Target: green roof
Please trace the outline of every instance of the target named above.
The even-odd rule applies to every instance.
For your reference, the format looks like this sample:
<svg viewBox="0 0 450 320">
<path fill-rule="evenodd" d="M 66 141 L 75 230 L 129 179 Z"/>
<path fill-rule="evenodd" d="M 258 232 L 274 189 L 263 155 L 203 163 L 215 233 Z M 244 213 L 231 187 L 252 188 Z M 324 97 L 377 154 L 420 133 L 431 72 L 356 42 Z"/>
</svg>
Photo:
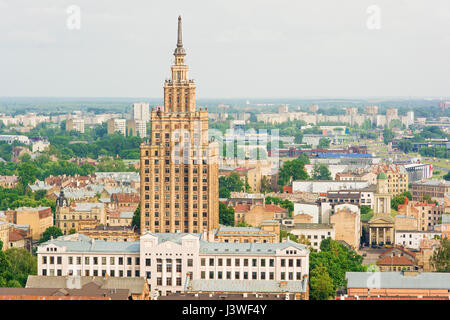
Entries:
<svg viewBox="0 0 450 320">
<path fill-rule="evenodd" d="M 385 173 L 384 172 L 380 172 L 377 176 L 377 180 L 383 179 L 387 179 L 387 177 Z"/>
</svg>

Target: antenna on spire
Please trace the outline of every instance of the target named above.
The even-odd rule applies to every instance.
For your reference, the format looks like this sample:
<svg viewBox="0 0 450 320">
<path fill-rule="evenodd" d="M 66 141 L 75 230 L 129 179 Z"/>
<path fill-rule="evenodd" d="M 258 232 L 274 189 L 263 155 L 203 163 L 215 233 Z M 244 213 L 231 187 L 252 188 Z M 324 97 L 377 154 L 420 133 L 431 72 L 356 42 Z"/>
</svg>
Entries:
<svg viewBox="0 0 450 320">
<path fill-rule="evenodd" d="M 181 14 L 178 18 L 178 34 L 177 43 L 177 47 L 181 47 L 183 46 L 182 41 L 182 21 Z"/>
</svg>

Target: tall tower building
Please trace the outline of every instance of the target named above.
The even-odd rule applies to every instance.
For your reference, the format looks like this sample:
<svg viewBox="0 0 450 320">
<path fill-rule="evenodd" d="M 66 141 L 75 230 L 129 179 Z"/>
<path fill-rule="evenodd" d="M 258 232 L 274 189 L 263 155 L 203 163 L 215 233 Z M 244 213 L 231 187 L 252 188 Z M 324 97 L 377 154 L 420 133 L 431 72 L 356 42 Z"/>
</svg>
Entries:
<svg viewBox="0 0 450 320">
<path fill-rule="evenodd" d="M 133 103 L 131 107 L 131 120 L 141 120 L 147 122 L 150 120 L 149 104 L 147 103 L 142 102 L 140 103 Z"/>
<path fill-rule="evenodd" d="M 149 142 L 140 144 L 140 157 L 141 233 L 147 231 L 166 233 L 182 232 L 197 233 L 218 228 L 219 218 L 218 177 L 218 150 L 217 143 L 208 141 L 208 110 L 196 110 L 195 101 L 195 82 L 188 79 L 188 67 L 185 63 L 186 54 L 182 41 L 182 22 L 179 16 L 178 21 L 178 37 L 177 46 L 174 52 L 174 63 L 171 67 L 171 79 L 164 82 L 164 104 L 163 108 L 158 107 L 151 111 L 151 134 Z"/>
</svg>

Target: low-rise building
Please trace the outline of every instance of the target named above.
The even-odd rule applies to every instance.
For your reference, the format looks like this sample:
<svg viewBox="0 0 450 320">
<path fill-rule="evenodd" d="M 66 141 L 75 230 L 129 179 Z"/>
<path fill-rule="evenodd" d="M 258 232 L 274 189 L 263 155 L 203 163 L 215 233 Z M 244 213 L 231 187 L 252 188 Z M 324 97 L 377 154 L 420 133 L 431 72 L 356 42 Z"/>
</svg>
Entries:
<svg viewBox="0 0 450 320">
<path fill-rule="evenodd" d="M 140 241 L 130 242 L 111 242 L 91 239 L 81 234 L 74 234 L 53 239 L 42 244 L 37 248 L 38 276 L 58 275 L 63 276 L 69 275 L 92 276 L 145 277 L 152 291 L 157 292 L 161 295 L 174 292 L 184 292 L 187 279 L 192 280 L 251 280 L 274 281 L 299 281 L 309 276 L 309 251 L 306 246 L 290 241 L 279 243 L 237 243 L 209 242 L 202 240 L 201 234 L 165 233 L 154 234 L 147 232 L 140 237 Z"/>
<path fill-rule="evenodd" d="M 10 210 L 5 212 L 9 223 L 20 225 L 29 225 L 31 230 L 31 234 L 32 240 L 39 240 L 47 228 L 53 226 L 53 215 L 50 207 L 39 207 L 35 208 L 25 207 L 21 207 L 14 210 Z"/>
<path fill-rule="evenodd" d="M 260 228 L 252 227 L 236 227 L 220 226 L 218 230 L 215 233 L 215 240 L 219 242 L 226 242 L 255 243 L 275 243 L 279 242 L 279 238 L 275 232 L 266 231 Z"/>
<path fill-rule="evenodd" d="M 113 193 L 111 196 L 111 202 L 114 204 L 115 208 L 135 208 L 139 205 L 140 201 L 140 195 L 137 193 Z M 133 211 L 135 210 L 131 210 L 129 211 Z"/>
<path fill-rule="evenodd" d="M 335 240 L 343 241 L 355 249 L 358 249 L 360 245 L 361 231 L 360 210 L 358 206 L 349 204 L 335 205 L 334 212 L 330 217 L 330 224 L 334 226 Z"/>
<path fill-rule="evenodd" d="M 406 197 L 405 204 L 398 206 L 398 216 L 395 217 L 395 221 L 399 220 L 401 221 L 396 222 L 398 230 L 409 230 L 432 231 L 434 230 L 435 226 L 437 226 L 441 220 L 442 215 L 445 213 L 445 205 L 436 205 L 435 203 L 431 203 L 412 201 L 408 201 Z M 411 226 L 415 225 L 417 229 L 415 229 Z M 409 227 L 405 224 L 410 224 Z"/>
<path fill-rule="evenodd" d="M 423 201 L 425 195 L 430 196 L 432 200 L 443 201 L 446 193 L 450 193 L 450 181 L 444 181 L 429 180 L 423 181 L 413 182 L 411 185 L 412 201 Z"/>
<path fill-rule="evenodd" d="M 90 220 L 94 221 L 98 225 L 102 224 L 105 225 L 106 223 L 106 211 L 103 203 L 95 203 L 75 202 L 68 206 L 57 206 L 55 216 L 55 224 L 64 234 L 68 234 L 71 229 L 78 231 L 79 229 L 79 223 L 83 221 Z"/>
<path fill-rule="evenodd" d="M 329 224 L 311 223 L 295 223 L 289 226 L 283 225 L 282 229 L 300 238 L 303 236 L 310 242 L 312 248 L 320 251 L 320 247 L 322 240 L 329 238 L 335 240 L 335 233 L 333 225 Z"/>
<path fill-rule="evenodd" d="M 381 272 L 402 271 L 412 271 L 418 269 L 416 256 L 414 252 L 409 251 L 404 248 L 400 246 L 396 246 L 391 248 L 380 254 L 378 261 L 376 263 L 379 268 Z"/>
<path fill-rule="evenodd" d="M 354 204 L 360 206 L 366 205 L 373 209 L 374 199 L 374 194 L 377 187 L 371 186 L 361 190 L 346 190 L 328 191 L 326 196 L 321 200 L 333 204 L 344 204 L 342 203 Z"/>
<path fill-rule="evenodd" d="M 420 247 L 422 240 L 427 239 L 429 240 L 434 239 L 438 236 L 442 236 L 440 232 L 432 231 L 410 230 L 399 230 L 395 229 L 395 245 L 403 246 L 406 248 L 416 250 L 420 250 Z"/>
<path fill-rule="evenodd" d="M 134 211 L 109 210 L 107 210 L 106 217 L 106 226 L 117 227 L 122 227 L 131 226 L 131 223 L 134 215 Z"/>
<path fill-rule="evenodd" d="M 78 232 L 91 238 L 96 240 L 113 241 L 122 241 L 127 242 L 134 241 L 138 241 L 140 236 L 136 229 L 131 226 L 109 226 L 91 225 L 91 221 L 84 222 L 80 222 L 79 227 L 80 230 Z"/>
<path fill-rule="evenodd" d="M 271 300 L 309 300 L 308 278 L 306 277 L 300 281 L 240 280 L 188 280 L 185 293 L 171 294 L 165 297 L 169 300 L 173 299 L 180 300 Z"/>
<path fill-rule="evenodd" d="M 15 175 L 11 175 L 13 176 L 0 176 L 0 187 L 11 189 L 16 187 L 18 183 L 18 177 Z"/>
<path fill-rule="evenodd" d="M 374 174 L 378 174 L 382 172 L 386 173 L 387 179 L 388 189 L 388 193 L 395 195 L 400 194 L 408 190 L 408 173 L 404 167 L 405 166 L 390 164 L 383 165 L 376 165 L 372 167 L 372 171 Z"/>
<path fill-rule="evenodd" d="M 70 276 L 42 276 L 30 275 L 27 280 L 26 289 L 46 289 L 50 288 L 60 290 L 60 294 L 65 289 L 69 296 L 78 295 L 90 295 L 99 296 L 103 295 L 111 298 L 111 300 L 149 300 L 149 288 L 147 283 L 143 277 L 86 277 L 82 276 L 78 277 Z"/>
<path fill-rule="evenodd" d="M 292 186 L 292 192 L 299 192 L 322 193 L 326 193 L 332 190 L 357 190 L 366 188 L 370 185 L 368 181 L 333 181 L 335 180 L 329 181 L 321 180 L 311 181 L 305 180 L 303 181 L 293 181 Z"/>
<path fill-rule="evenodd" d="M 448 299 L 450 287 L 450 273 L 439 273 L 408 271 L 403 272 L 346 272 L 347 288 L 347 297 L 357 297 L 361 298 L 370 297 L 397 298 L 399 297 L 408 298 L 443 297 Z"/>
<path fill-rule="evenodd" d="M 285 219 L 288 215 L 288 210 L 273 204 L 267 204 L 263 205 L 257 205 L 251 206 L 250 210 L 244 213 L 244 214 L 240 221 L 235 220 L 236 225 L 239 222 L 244 222 L 251 226 L 255 226 L 256 227 L 261 225 L 264 220 Z"/>
</svg>

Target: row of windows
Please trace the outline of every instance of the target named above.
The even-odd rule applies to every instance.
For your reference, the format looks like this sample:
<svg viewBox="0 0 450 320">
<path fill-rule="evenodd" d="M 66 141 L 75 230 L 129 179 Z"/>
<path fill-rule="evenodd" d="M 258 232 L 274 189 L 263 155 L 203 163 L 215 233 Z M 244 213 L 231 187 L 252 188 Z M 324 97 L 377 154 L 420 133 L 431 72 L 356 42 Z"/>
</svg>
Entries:
<svg viewBox="0 0 450 320">
<path fill-rule="evenodd" d="M 242 272 L 242 279 L 247 280 L 249 279 L 254 280 L 266 280 L 266 272 L 260 272 L 258 275 L 258 272 L 251 272 L 251 274 L 248 272 Z M 229 280 L 232 279 L 232 272 L 228 271 L 224 273 L 222 271 L 218 271 L 217 274 L 213 271 L 208 271 L 208 279 L 216 279 L 215 276 L 217 276 L 217 279 L 225 279 Z M 281 280 L 302 280 L 301 276 L 301 272 L 295 272 L 297 273 L 291 272 L 286 273 L 282 271 L 280 275 Z M 237 280 L 241 279 L 241 272 L 235 272 L 233 279 Z M 268 280 L 274 280 L 274 272 L 268 272 Z M 201 279 L 206 279 L 206 272 L 201 270 Z M 248 277 L 251 276 L 251 278 Z"/>
<path fill-rule="evenodd" d="M 109 272 L 106 270 L 93 270 L 92 275 L 89 269 L 84 271 L 84 276 L 100 276 L 98 275 L 105 276 L 107 274 L 112 277 L 118 276 L 119 277 L 140 277 L 140 272 L 139 270 L 135 270 L 134 275 L 132 271 L 133 270 L 127 270 L 126 273 L 122 270 L 119 270 L 117 274 L 116 274 L 115 270 L 110 270 Z M 49 275 L 50 276 L 54 276 L 55 274 L 55 270 L 51 269 L 47 271 L 47 269 L 43 269 L 42 271 L 42 275 L 45 276 Z M 74 275 L 74 273 L 76 273 L 76 275 L 81 276 L 81 270 L 78 270 L 75 272 L 73 270 L 69 270 L 68 273 L 69 276 Z M 58 276 L 62 276 L 62 269 L 57 269 L 56 271 L 56 275 Z M 150 273 L 148 271 L 148 278 L 150 277 Z"/>
<path fill-rule="evenodd" d="M 124 262 L 126 262 L 126 265 L 133 265 L 133 258 L 129 257 L 125 259 L 122 257 L 109 257 L 109 259 L 106 257 L 84 257 L 84 264 L 87 265 L 94 264 L 92 265 L 97 265 L 101 263 L 103 265 L 107 265 L 108 260 L 110 265 L 124 265 Z M 68 264 L 71 265 L 73 264 L 80 265 L 82 264 L 82 257 L 78 257 L 68 256 Z M 50 264 L 55 264 L 55 256 L 46 257 L 48 256 L 42 256 L 42 263 L 45 264 L 49 263 Z M 56 256 L 56 264 L 62 264 L 62 256 Z M 140 258 L 136 257 L 134 260 L 134 265 L 140 265 Z"/>
<path fill-rule="evenodd" d="M 154 200 L 160 200 L 160 197 L 158 193 L 157 192 L 154 196 Z M 170 194 L 165 194 L 164 198 L 166 199 L 164 200 L 170 200 Z M 175 200 L 179 200 L 180 198 L 180 194 L 178 193 L 176 194 L 175 195 Z M 192 196 L 193 200 L 198 200 L 198 196 L 199 195 L 195 194 Z M 188 193 L 184 194 L 184 199 L 187 200 L 188 200 Z M 207 200 L 207 196 L 205 193 L 202 197 L 203 200 Z M 147 191 L 147 186 L 146 189 Z"/>
<path fill-rule="evenodd" d="M 268 266 L 270 267 L 274 267 L 274 259 L 257 259 L 256 258 L 252 259 L 246 259 L 234 258 L 234 266 L 241 266 L 241 262 L 243 266 L 249 266 L 250 262 L 252 267 L 258 267 L 258 260 L 259 260 L 259 266 L 264 267 Z M 289 266 L 290 267 L 294 267 L 294 263 L 297 267 L 301 267 L 301 259 L 281 259 L 280 261 L 281 267 Z M 217 266 L 223 266 L 225 261 L 227 267 L 232 265 L 232 259 L 230 258 L 225 259 L 217 258 Z M 208 258 L 208 266 L 214 266 L 216 262 L 216 258 Z M 201 258 L 201 266 L 206 266 L 206 258 Z"/>
<path fill-rule="evenodd" d="M 198 168 L 193 168 L 193 174 L 198 174 Z M 178 174 L 180 172 L 180 168 L 176 167 L 175 169 L 175 173 Z M 184 169 L 184 174 L 188 175 L 188 169 L 186 166 Z M 170 173 L 170 168 L 165 168 L 165 173 L 168 174 Z M 159 168 L 155 168 L 154 171 L 155 174 L 159 174 Z M 207 168 L 203 168 L 202 170 L 203 174 L 207 174 Z M 148 181 L 147 179 L 146 181 Z"/>
<path fill-rule="evenodd" d="M 160 203 L 157 202 L 153 204 L 155 209 L 159 209 L 160 207 Z M 207 202 L 203 202 L 202 207 L 203 209 L 207 209 L 208 208 L 208 204 Z M 198 209 L 198 203 L 193 203 L 192 206 L 193 209 Z M 166 209 L 170 209 L 170 203 L 165 203 L 165 207 Z M 145 207 L 146 209 L 150 208 L 150 206 L 148 202 L 145 203 Z M 188 203 L 186 202 L 184 202 L 184 208 L 187 209 L 188 209 Z M 147 194 L 145 197 L 145 200 L 149 200 L 149 196 Z M 178 207 L 176 202 L 174 205 L 175 208 L 179 208 L 179 204 Z"/>
<path fill-rule="evenodd" d="M 167 277 L 166 280 L 166 286 L 172 286 L 172 279 L 171 277 Z M 175 285 L 177 286 L 181 286 L 182 284 L 182 280 L 179 276 L 176 280 Z M 157 279 L 157 284 L 158 286 L 162 286 L 162 279 L 163 278 L 159 277 Z M 148 275 L 147 278 L 149 278 Z"/>
<path fill-rule="evenodd" d="M 174 162 L 175 165 L 189 165 L 189 163 L 180 163 L 179 159 Z M 148 166 L 150 165 L 150 161 L 149 159 L 145 159 L 144 163 L 147 167 Z M 167 157 L 164 162 L 165 165 L 170 165 L 169 159 Z M 160 164 L 159 159 L 154 159 L 154 163 L 155 165 L 159 165 Z M 199 159 L 194 159 L 194 161 L 192 164 L 197 165 L 201 164 L 197 161 Z M 145 173 L 150 173 L 149 168 L 145 168 Z M 203 165 L 207 165 L 208 164 L 205 159 L 202 162 Z M 208 154 L 204 154 L 203 157 L 206 158 Z M 203 171 L 203 173 L 207 173 L 207 171 Z M 169 157 L 170 155 L 170 154 L 166 156 Z M 195 157 L 195 153 L 194 151 L 194 155 Z"/>
<path fill-rule="evenodd" d="M 179 185 L 175 185 L 174 187 L 175 191 L 179 191 L 180 190 L 180 186 Z M 198 186 L 193 186 L 192 190 L 193 192 L 197 192 L 198 190 Z M 159 191 L 159 186 L 157 185 L 154 186 L 154 191 L 157 192 Z M 205 184 L 202 188 L 202 191 L 207 191 L 207 187 Z M 183 190 L 185 191 L 183 192 L 188 192 L 188 186 L 184 186 Z M 170 191 L 170 186 L 166 185 L 165 188 L 166 191 Z M 150 190 L 150 188 L 147 184 L 145 187 L 146 192 Z M 148 196 L 148 193 L 145 194 Z"/>
</svg>

